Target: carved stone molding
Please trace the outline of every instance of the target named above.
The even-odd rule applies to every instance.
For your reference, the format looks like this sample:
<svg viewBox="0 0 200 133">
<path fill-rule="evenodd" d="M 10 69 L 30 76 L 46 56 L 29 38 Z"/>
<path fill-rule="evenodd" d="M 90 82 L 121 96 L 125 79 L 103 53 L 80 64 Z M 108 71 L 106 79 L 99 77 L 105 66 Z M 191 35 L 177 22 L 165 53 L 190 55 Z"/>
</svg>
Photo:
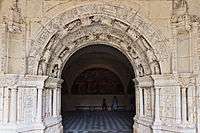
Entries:
<svg viewBox="0 0 200 133">
<path fill-rule="evenodd" d="M 136 85 L 136 86 L 149 88 L 153 87 L 154 83 L 153 85 L 153 78 L 152 80 L 151 76 L 145 76 L 143 77 L 138 77 L 134 79 L 133 80 Z"/>
<path fill-rule="evenodd" d="M 22 75 L 8 74 L 3 74 L 5 75 L 1 75 L 0 78 L 0 86 L 3 87 L 12 87 L 17 86 L 15 87 L 22 86 L 26 86 L 39 88 L 43 88 L 44 86 L 44 81 L 49 77 L 47 76 L 31 75 L 25 75 L 27 76 Z"/>
<path fill-rule="evenodd" d="M 37 37 L 33 42 L 29 53 L 29 57 L 28 70 L 29 74 L 37 74 L 37 68 L 35 68 L 43 55 L 44 50 L 48 43 L 58 43 L 58 40 L 62 40 L 63 36 L 68 36 L 66 40 L 71 40 L 71 38 L 74 38 L 73 45 L 70 45 L 74 47 L 79 45 L 80 41 L 92 39 L 92 40 L 96 39 L 96 40 L 108 38 L 115 39 L 119 43 L 122 41 L 118 38 L 115 38 L 115 36 L 110 36 L 105 34 L 101 34 L 102 29 L 97 27 L 92 29 L 97 33 L 89 36 L 83 36 L 79 38 L 78 34 L 74 37 L 72 33 L 77 31 L 77 33 L 86 32 L 88 30 L 78 30 L 82 27 L 88 27 L 96 25 L 106 25 L 112 29 L 111 31 L 116 29 L 122 31 L 118 33 L 123 32 L 123 36 L 128 35 L 132 40 L 137 41 L 137 38 L 143 37 L 149 44 L 152 48 L 153 52 L 158 60 L 160 61 L 168 56 L 166 49 L 165 50 L 166 45 L 163 40 L 165 40 L 154 29 L 149 23 L 148 21 L 143 19 L 138 13 L 132 12 L 127 16 L 120 16 L 121 13 L 118 12 L 118 10 L 125 12 L 130 9 L 118 6 L 108 6 L 113 7 L 106 10 L 98 10 L 100 9 L 104 9 L 106 6 L 102 4 L 94 4 L 90 5 L 86 5 L 74 8 L 63 13 L 59 15 L 53 19 L 49 22 L 44 27 L 40 32 Z M 129 51 L 134 51 L 134 49 L 130 49 L 130 47 L 133 43 L 128 42 L 125 46 L 127 48 L 120 48 Z M 64 52 L 70 51 L 70 47 L 66 47 L 66 51 L 63 49 L 61 56 L 67 54 Z M 119 37 L 125 40 L 127 38 Z M 113 10 L 113 12 L 111 11 L 108 12 L 107 10 Z M 53 42 L 49 42 L 52 38 Z M 55 41 L 55 35 L 57 39 Z M 51 48 L 56 45 L 52 46 Z"/>
<path fill-rule="evenodd" d="M 49 77 L 45 82 L 45 88 L 53 89 L 60 88 L 61 88 L 61 85 L 63 81 L 62 79 Z"/>
</svg>

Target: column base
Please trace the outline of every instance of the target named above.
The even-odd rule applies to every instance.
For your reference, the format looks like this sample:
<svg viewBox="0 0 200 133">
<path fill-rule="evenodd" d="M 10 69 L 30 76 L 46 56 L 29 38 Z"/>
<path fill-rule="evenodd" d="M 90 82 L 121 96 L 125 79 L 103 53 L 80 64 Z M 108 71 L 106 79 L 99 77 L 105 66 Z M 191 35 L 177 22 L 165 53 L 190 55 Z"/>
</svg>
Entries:
<svg viewBox="0 0 200 133">
<path fill-rule="evenodd" d="M 50 117 L 52 118 L 48 118 L 42 122 L 31 123 L 27 123 L 11 124 L 13 123 L 4 124 L 0 125 L 0 133 L 63 133 L 63 130 L 62 121 L 61 117 Z"/>
</svg>

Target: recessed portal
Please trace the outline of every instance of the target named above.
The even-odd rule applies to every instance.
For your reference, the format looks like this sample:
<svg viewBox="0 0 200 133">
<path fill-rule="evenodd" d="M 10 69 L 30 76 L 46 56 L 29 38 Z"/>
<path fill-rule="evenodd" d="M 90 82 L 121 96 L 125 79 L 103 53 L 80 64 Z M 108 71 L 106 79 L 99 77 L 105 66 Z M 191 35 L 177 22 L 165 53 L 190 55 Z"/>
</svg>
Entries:
<svg viewBox="0 0 200 133">
<path fill-rule="evenodd" d="M 76 79 L 73 84 L 71 91 L 72 94 L 77 95 L 123 95 L 124 93 L 124 89 L 123 85 L 118 77 L 112 72 L 106 69 L 102 68 L 92 68 L 81 73 Z"/>
<path fill-rule="evenodd" d="M 100 131 L 107 132 L 132 132 L 133 118 L 135 114 L 136 109 L 135 102 L 135 93 L 134 82 L 131 80 L 134 79 L 134 72 L 131 64 L 127 58 L 124 54 L 118 50 L 112 47 L 105 45 L 98 44 L 85 47 L 79 50 L 70 57 L 65 66 L 62 73 L 62 79 L 64 79 L 62 86 L 62 111 L 64 131 L 67 132 L 73 132 L 83 131 L 96 132 Z"/>
</svg>

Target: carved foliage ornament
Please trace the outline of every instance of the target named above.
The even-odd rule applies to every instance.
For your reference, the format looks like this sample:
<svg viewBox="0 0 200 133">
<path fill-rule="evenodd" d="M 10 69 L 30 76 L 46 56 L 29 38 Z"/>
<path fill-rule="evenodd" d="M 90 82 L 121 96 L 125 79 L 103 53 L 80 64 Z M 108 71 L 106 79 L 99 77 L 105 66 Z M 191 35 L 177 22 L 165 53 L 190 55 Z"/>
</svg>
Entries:
<svg viewBox="0 0 200 133">
<path fill-rule="evenodd" d="M 113 42 L 118 45 L 117 46 L 120 50 L 121 48 L 123 52 L 130 54 L 132 60 L 134 60 L 139 76 L 143 76 L 146 74 L 150 74 L 147 70 L 146 72 L 144 65 L 148 66 L 148 61 L 146 58 L 146 63 L 144 59 L 138 59 L 141 61 L 136 61 L 139 57 L 138 52 L 134 52 L 139 50 L 136 49 L 141 49 L 139 54 L 142 55 L 142 51 L 149 49 L 146 53 L 145 51 L 147 57 L 149 58 L 153 58 L 153 60 L 149 61 L 149 64 L 159 69 L 158 64 L 153 63 L 157 61 L 157 60 L 153 52 L 150 52 L 153 54 L 149 55 L 148 56 L 148 51 L 150 51 L 151 46 L 150 46 L 146 40 L 142 41 L 141 45 L 137 45 L 136 40 L 133 40 L 128 36 L 124 33 L 128 30 L 124 30 L 120 29 L 121 26 L 116 29 L 106 26 L 102 22 L 100 18 L 99 18 L 97 23 L 94 24 L 92 20 L 90 24 L 91 25 L 85 26 L 79 25 L 79 29 L 78 27 L 74 27 L 73 30 L 69 30 L 70 34 L 67 33 L 63 38 L 63 39 L 58 38 L 58 39 L 53 38 L 48 42 L 52 42 L 52 40 L 57 43 L 51 45 L 55 45 L 62 44 L 60 49 L 59 45 L 58 47 L 53 47 L 49 45 L 50 43 L 45 47 L 45 50 L 39 64 L 39 70 L 46 73 L 37 73 L 40 74 L 44 74 L 51 73 L 50 75 L 54 77 L 59 77 L 59 72 L 63 66 L 64 62 L 68 57 L 64 55 L 70 55 L 66 53 L 73 53 L 77 50 L 78 46 L 84 47 L 84 44 L 94 42 L 93 44 L 97 44 L 95 42 Z M 48 55 L 49 51 L 55 51 L 49 59 L 46 55 Z M 49 65 L 49 70 L 47 70 L 48 68 L 47 69 L 48 64 L 55 64 L 53 65 Z M 141 38 L 137 38 L 140 39 L 144 39 L 141 35 Z M 158 73 L 154 72 L 152 73 L 156 74 L 160 74 Z M 79 21 L 81 23 L 80 19 L 76 21 Z M 56 40 L 60 40 L 62 42 L 60 42 Z M 75 24 L 77 22 L 75 21 L 74 21 Z M 78 30 L 74 30 L 74 28 L 76 29 Z M 44 60 L 47 59 L 48 58 L 48 60 Z M 89 19 L 91 18 L 90 16 Z"/>
<path fill-rule="evenodd" d="M 38 61 L 47 63 L 45 65 L 45 70 L 41 73 L 46 75 L 46 69 L 49 64 L 49 62 L 52 58 L 45 62 L 44 58 L 45 49 L 41 54 L 41 50 L 45 48 L 44 47 L 45 42 L 49 38 L 53 36 L 52 34 L 58 33 L 58 31 L 62 31 L 61 32 L 57 40 L 62 40 L 61 38 L 65 36 L 67 42 L 53 41 L 53 45 L 60 44 L 55 46 L 63 49 L 57 57 L 63 57 L 67 53 L 71 52 L 74 47 L 78 45 L 81 47 L 81 42 L 88 42 L 85 40 L 93 41 L 104 40 L 106 39 L 112 42 L 114 42 L 109 39 L 117 38 L 114 40 L 122 44 L 119 49 L 123 51 L 128 54 L 130 51 L 134 51 L 132 55 L 139 54 L 138 58 L 142 56 L 142 61 L 147 62 L 148 59 L 145 57 L 146 51 L 142 48 L 138 48 L 139 46 L 132 44 L 137 44 L 138 37 L 139 33 L 135 34 L 137 30 L 134 28 L 136 28 L 146 36 L 145 39 L 149 41 L 153 44 L 159 49 L 164 49 L 166 54 L 165 44 L 161 46 L 162 42 L 157 34 L 154 30 L 150 29 L 151 25 L 147 26 L 148 23 L 144 23 L 142 27 L 139 23 L 132 28 L 132 26 L 122 20 L 111 17 L 114 13 L 112 12 L 105 14 L 103 10 L 99 10 L 94 13 L 96 14 L 101 13 L 101 15 L 83 15 L 86 9 L 83 5 L 83 7 L 78 7 L 72 10 L 79 11 L 79 17 L 81 13 L 82 13 L 82 17 L 74 19 L 76 17 L 77 13 L 72 12 L 68 11 L 55 18 L 44 27 L 41 33 L 38 37 L 34 42 L 31 48 L 29 55 L 30 60 L 34 61 L 34 63 L 28 63 L 31 64 L 37 64 Z M 121 32 L 116 32 L 116 35 L 113 35 L 109 33 L 105 34 L 106 33 L 102 34 L 103 30 L 101 25 L 107 25 L 112 30 L 104 30 L 107 32 L 112 32 L 117 29 Z M 133 24 L 135 22 L 136 25 L 139 18 L 141 23 L 141 17 L 136 16 L 133 13 L 134 19 L 128 19 L 134 21 L 129 23 Z M 154 47 L 150 49 L 154 51 L 154 56 L 161 58 L 157 55 L 162 55 L 165 53 L 159 54 L 157 52 L 162 50 L 156 50 L 156 53 L 155 52 Z M 90 31 L 93 31 L 93 34 L 85 35 L 80 35 L 87 32 L 90 27 Z M 52 26 L 51 27 L 52 23 L 59 25 L 63 25 L 63 27 L 56 29 L 56 26 Z M 29 66 L 29 73 L 34 73 L 33 67 Z M 89 8 L 87 8 L 92 14 L 93 10 L 90 10 L 90 6 L 85 6 Z M 146 63 L 145 67 L 143 62 L 144 69 L 150 65 Z M 105 6 L 99 5 L 91 5 L 94 6 L 99 6 L 103 8 Z M 122 36 L 116 37 L 119 33 L 122 33 Z M 84 12 L 81 12 L 80 8 L 84 8 Z M 78 30 L 82 27 L 88 27 L 84 29 Z M 72 43 L 68 40 L 74 40 Z M 147 29 L 142 29 L 144 26 Z M 61 47 L 67 44 L 68 46 Z M 42 69 L 42 66 L 37 67 Z M 54 50 L 49 49 L 50 52 Z M 74 35 L 73 32 L 77 32 Z M 127 36 L 129 37 L 127 40 Z M 58 67 L 53 66 L 56 68 Z"/>
<path fill-rule="evenodd" d="M 19 0 L 13 0 L 13 6 L 11 8 L 12 17 L 12 21 L 10 23 L 8 28 L 10 32 L 22 32 L 22 25 L 24 22 L 24 20 L 22 16 L 21 8 L 19 8 Z"/>
</svg>

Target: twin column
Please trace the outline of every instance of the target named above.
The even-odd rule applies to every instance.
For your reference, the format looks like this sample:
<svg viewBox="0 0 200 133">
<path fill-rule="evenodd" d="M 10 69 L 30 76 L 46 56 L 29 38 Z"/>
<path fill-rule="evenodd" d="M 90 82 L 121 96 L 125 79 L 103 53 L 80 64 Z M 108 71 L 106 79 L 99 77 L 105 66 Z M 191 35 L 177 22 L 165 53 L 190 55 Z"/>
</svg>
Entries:
<svg viewBox="0 0 200 133">
<path fill-rule="evenodd" d="M 53 94 L 49 96 L 52 96 L 49 98 L 53 99 L 49 101 L 53 102 L 52 103 L 53 106 L 52 109 L 50 104 L 50 112 L 52 112 L 53 117 L 56 117 L 60 115 L 61 101 L 61 88 L 60 87 L 54 88 L 53 89 Z M 37 91 L 37 120 L 38 122 L 42 122 L 43 118 L 43 99 L 44 93 L 43 95 L 44 89 L 42 88 L 38 88 Z M 52 110 L 53 108 L 53 112 Z"/>
<path fill-rule="evenodd" d="M 155 100 L 154 104 L 155 110 L 154 120 L 154 124 L 158 125 L 159 123 L 160 125 L 160 88 L 155 87 L 154 90 L 154 102 Z M 144 89 L 140 87 L 138 87 L 139 91 L 140 101 L 139 100 L 140 108 L 140 116 L 144 116 L 144 110 L 145 112 L 144 108 L 145 104 L 144 106 L 144 101 L 142 100 L 145 100 L 143 93 Z"/>
</svg>

